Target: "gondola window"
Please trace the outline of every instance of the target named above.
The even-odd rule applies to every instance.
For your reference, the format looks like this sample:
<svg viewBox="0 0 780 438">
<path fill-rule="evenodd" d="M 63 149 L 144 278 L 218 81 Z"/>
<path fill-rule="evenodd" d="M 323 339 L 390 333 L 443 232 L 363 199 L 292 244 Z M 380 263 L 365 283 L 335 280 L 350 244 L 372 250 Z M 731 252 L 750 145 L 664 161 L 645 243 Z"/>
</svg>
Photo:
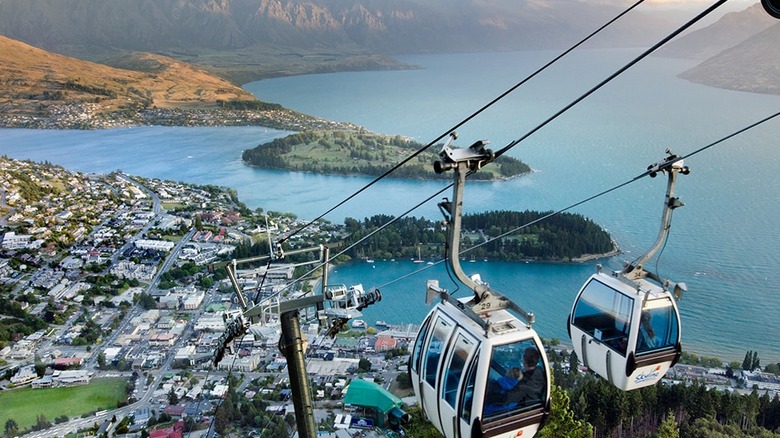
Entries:
<svg viewBox="0 0 780 438">
<path fill-rule="evenodd" d="M 672 303 L 670 299 L 666 298 L 657 300 L 648 301 L 642 311 L 636 349 L 638 355 L 666 349 L 674 347 L 677 341 L 679 328 Z"/>
<path fill-rule="evenodd" d="M 461 418 L 467 423 L 471 423 L 472 402 L 473 404 L 477 365 L 476 361 L 472 361 L 467 372 L 467 376 L 465 381 L 464 394 L 464 399 L 461 408 Z M 475 355 L 477 359 L 479 356 L 479 349 Z"/>
<path fill-rule="evenodd" d="M 583 291 L 574 311 L 573 324 L 592 337 L 624 356 L 625 356 L 628 343 L 628 337 L 631 326 L 631 315 L 635 299 L 625 295 L 597 280 L 592 279 Z"/>
<path fill-rule="evenodd" d="M 454 408 L 459 384 L 461 380 L 463 371 L 470 353 L 475 349 L 475 343 L 465 338 L 462 334 L 458 334 L 455 344 L 452 358 L 448 367 L 444 387 L 444 399 L 450 406 Z"/>
<path fill-rule="evenodd" d="M 531 338 L 526 340 L 494 347 L 490 365 L 490 371 L 486 388 L 485 401 L 483 413 L 486 422 L 510 416 L 533 407 L 539 406 L 546 397 L 547 378 L 538 348 Z M 533 363 L 528 363 L 527 357 L 533 357 Z"/>
<path fill-rule="evenodd" d="M 452 330 L 452 324 L 440 318 L 435 323 L 428 346 L 424 369 L 426 382 L 433 387 L 436 387 L 436 376 L 444 346 Z"/>
<path fill-rule="evenodd" d="M 420 370 L 419 369 L 420 364 L 422 347 L 424 343 L 425 337 L 427 333 L 429 326 L 430 319 L 427 319 L 420 329 L 418 336 L 417 342 L 416 342 L 411 362 L 412 370 L 419 374 Z"/>
</svg>

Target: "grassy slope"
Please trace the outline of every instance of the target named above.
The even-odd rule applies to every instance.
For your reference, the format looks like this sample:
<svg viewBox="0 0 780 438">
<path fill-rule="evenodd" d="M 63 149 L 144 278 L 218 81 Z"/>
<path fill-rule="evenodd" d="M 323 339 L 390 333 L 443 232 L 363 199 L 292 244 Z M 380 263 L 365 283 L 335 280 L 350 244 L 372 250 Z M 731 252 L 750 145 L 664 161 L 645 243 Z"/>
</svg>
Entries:
<svg viewBox="0 0 780 438">
<path fill-rule="evenodd" d="M 84 414 L 99 410 L 115 408 L 118 401 L 126 399 L 125 386 L 128 380 L 121 378 L 103 378 L 93 380 L 87 385 L 69 387 L 37 389 L 27 388 L 0 392 L 0 424 L 4 425 L 9 418 L 13 418 L 19 426 L 19 430 L 27 429 L 36 423 L 38 415 L 43 414 L 47 420 L 53 423 L 55 418 L 62 415 L 66 415 L 70 418 L 78 417 Z"/>
<path fill-rule="evenodd" d="M 256 100 L 251 94 L 223 79 L 217 77 L 200 68 L 162 56 L 149 54 L 131 54 L 124 59 L 124 68 L 116 68 L 54 54 L 5 37 L 0 36 L 0 64 L 4 66 L 0 71 L 0 106 L 12 100 L 34 104 L 47 100 L 42 93 L 63 93 L 66 100 L 88 102 L 99 100 L 99 110 L 111 110 L 149 105 L 161 108 L 204 108 L 215 107 L 216 100 Z M 76 88 L 66 84 L 77 84 Z"/>
</svg>

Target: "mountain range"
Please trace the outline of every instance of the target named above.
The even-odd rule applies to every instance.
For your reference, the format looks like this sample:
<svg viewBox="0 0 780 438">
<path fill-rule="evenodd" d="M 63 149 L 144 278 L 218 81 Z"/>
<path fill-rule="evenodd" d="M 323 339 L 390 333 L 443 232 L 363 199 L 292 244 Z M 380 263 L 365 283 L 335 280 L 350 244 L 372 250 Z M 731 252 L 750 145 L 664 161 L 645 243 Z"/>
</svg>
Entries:
<svg viewBox="0 0 780 438">
<path fill-rule="evenodd" d="M 92 61 L 103 60 L 126 51 L 154 52 L 204 66 L 236 83 L 270 76 L 311 72 L 403 67 L 388 57 L 397 54 L 459 52 L 535 49 L 559 49 L 569 45 L 621 11 L 622 7 L 596 2 L 541 0 L 132 0 L 3 0 L 0 4 L 0 34 L 54 52 Z M 594 39 L 595 46 L 626 45 L 642 46 L 653 42 L 653 36 L 674 26 L 671 21 L 637 10 L 610 28 L 609 38 Z"/>
<path fill-rule="evenodd" d="M 271 48 L 288 48 L 294 50 L 332 50 L 336 52 L 396 54 L 400 53 L 535 49 L 558 48 L 572 40 L 570 36 L 585 33 L 623 9 L 596 2 L 533 0 L 136 0 L 3 0 L 0 4 L 0 34 L 52 51 L 65 52 L 69 50 L 109 51 L 116 50 L 147 51 L 172 50 L 236 50 L 256 45 Z M 632 19 L 615 25 L 614 30 L 624 44 L 644 44 L 649 42 L 649 29 L 670 28 L 670 22 L 642 13 L 639 8 Z"/>
<path fill-rule="evenodd" d="M 0 5 L 0 34 L 48 51 L 130 70 L 146 63 L 182 61 L 199 67 L 198 71 L 215 74 L 237 85 L 268 77 L 337 71 L 411 68 L 393 58 L 396 54 L 545 49 L 559 50 L 569 46 L 624 9 L 607 2 L 537 0 L 105 0 L 1 0 Z M 757 4 L 743 11 L 726 14 L 713 24 L 680 37 L 657 54 L 706 61 L 696 69 L 683 75 L 686 79 L 723 87 L 762 92 L 777 92 L 769 79 L 780 74 L 780 54 L 771 49 L 778 24 Z M 588 43 L 590 47 L 645 47 L 654 43 L 684 21 L 647 12 L 640 6 Z M 138 52 L 155 53 L 141 63 Z"/>
</svg>

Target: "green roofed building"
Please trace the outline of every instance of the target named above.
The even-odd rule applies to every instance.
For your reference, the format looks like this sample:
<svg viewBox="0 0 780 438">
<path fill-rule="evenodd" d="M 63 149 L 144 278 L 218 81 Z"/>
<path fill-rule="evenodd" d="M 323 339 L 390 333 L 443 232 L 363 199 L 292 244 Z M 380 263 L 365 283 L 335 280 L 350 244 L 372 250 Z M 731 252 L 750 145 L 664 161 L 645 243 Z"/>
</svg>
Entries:
<svg viewBox="0 0 780 438">
<path fill-rule="evenodd" d="M 205 312 L 210 313 L 221 313 L 226 311 L 229 310 L 229 306 L 223 303 L 211 303 L 206 307 Z"/>
<path fill-rule="evenodd" d="M 408 414 L 401 409 L 403 405 L 403 401 L 376 383 L 366 380 L 359 379 L 351 381 L 348 387 L 344 400 L 344 404 L 355 407 L 359 417 L 372 419 L 375 427 L 397 429 L 398 425 L 408 421 Z"/>
</svg>

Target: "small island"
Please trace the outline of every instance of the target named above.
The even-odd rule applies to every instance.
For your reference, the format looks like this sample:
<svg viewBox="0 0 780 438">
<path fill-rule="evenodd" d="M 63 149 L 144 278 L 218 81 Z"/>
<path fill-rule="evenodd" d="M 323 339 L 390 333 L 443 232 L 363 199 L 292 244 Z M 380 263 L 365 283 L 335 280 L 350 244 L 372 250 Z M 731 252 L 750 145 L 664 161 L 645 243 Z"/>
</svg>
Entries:
<svg viewBox="0 0 780 438">
<path fill-rule="evenodd" d="M 396 164 L 426 146 L 402 136 L 393 136 L 377 134 L 366 131 L 336 130 L 317 130 L 296 133 L 244 151 L 241 157 L 246 164 L 263 168 L 329 174 L 380 176 Z M 432 170 L 432 163 L 439 158 L 437 154 L 441 147 L 434 146 L 414 158 L 392 173 L 391 177 L 400 178 L 433 179 L 452 179 L 450 174 L 437 175 Z M 521 161 L 511 157 L 501 156 L 490 165 L 471 175 L 470 180 L 498 180 L 511 178 L 531 172 L 531 168 Z"/>
<path fill-rule="evenodd" d="M 464 215 L 462 223 L 463 229 L 461 248 L 466 258 L 512 261 L 577 262 L 613 256 L 619 254 L 619 248 L 609 234 L 593 221 L 579 214 L 565 213 L 557 214 L 537 223 L 533 223 L 552 212 L 522 211 L 494 211 L 482 213 Z M 370 237 L 347 253 L 350 257 L 373 259 L 407 258 L 420 259 L 438 259 L 443 256 L 446 239 L 446 229 L 440 222 L 414 217 L 403 217 Z M 351 218 L 345 220 L 345 246 L 349 247 L 392 220 L 392 216 L 376 215 L 361 221 Z"/>
</svg>

